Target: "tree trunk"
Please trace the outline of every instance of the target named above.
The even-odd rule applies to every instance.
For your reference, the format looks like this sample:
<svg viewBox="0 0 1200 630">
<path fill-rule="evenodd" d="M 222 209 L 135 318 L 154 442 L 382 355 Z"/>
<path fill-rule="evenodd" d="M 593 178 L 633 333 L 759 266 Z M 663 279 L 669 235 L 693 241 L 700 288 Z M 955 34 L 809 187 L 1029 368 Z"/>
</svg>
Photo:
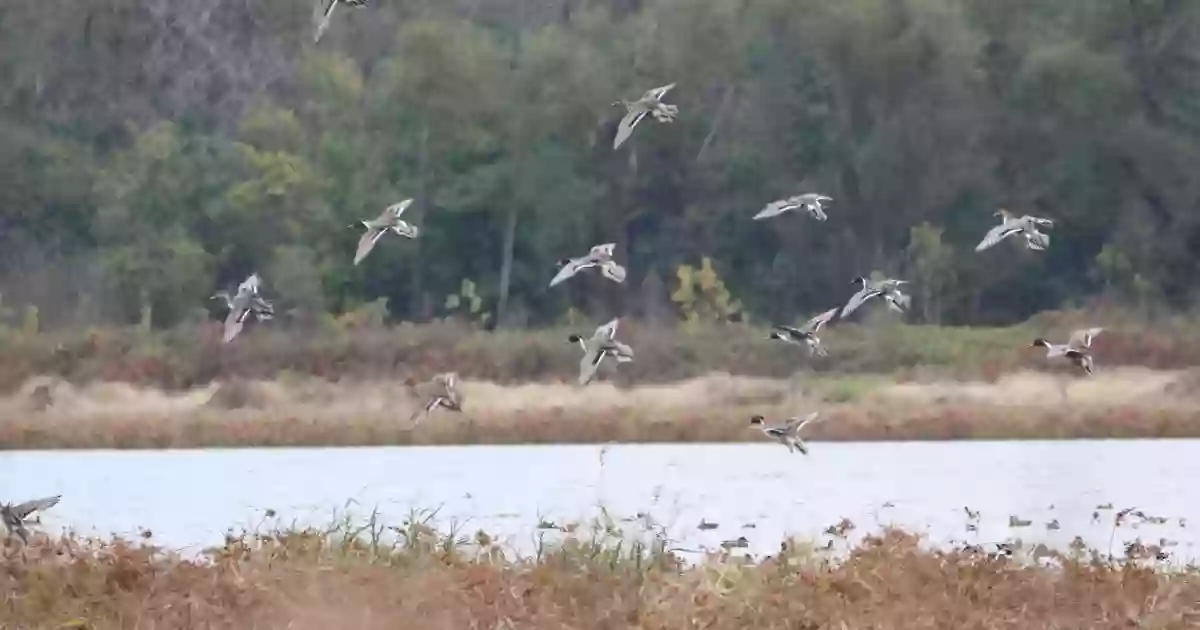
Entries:
<svg viewBox="0 0 1200 630">
<path fill-rule="evenodd" d="M 416 204 L 418 212 L 418 219 L 423 222 L 427 214 L 428 175 L 428 150 L 429 124 L 425 121 L 420 132 L 418 152 L 418 187 Z M 409 266 L 410 272 L 410 316 L 415 320 L 423 315 L 425 301 L 422 294 L 423 289 L 421 279 L 421 242 L 419 238 L 413 240 L 413 250 L 412 261 Z"/>
<path fill-rule="evenodd" d="M 518 219 L 518 209 L 516 203 L 510 203 L 507 214 L 503 242 L 503 256 L 500 274 L 500 290 L 496 321 L 497 327 L 505 326 L 507 313 L 515 239 L 515 235 Z"/>
</svg>

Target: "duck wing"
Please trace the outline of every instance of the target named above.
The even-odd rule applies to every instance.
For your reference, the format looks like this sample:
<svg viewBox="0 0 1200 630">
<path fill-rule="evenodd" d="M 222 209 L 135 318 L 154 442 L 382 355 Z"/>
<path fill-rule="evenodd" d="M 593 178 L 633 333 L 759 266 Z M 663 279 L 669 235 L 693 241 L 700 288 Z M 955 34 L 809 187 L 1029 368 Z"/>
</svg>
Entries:
<svg viewBox="0 0 1200 630">
<path fill-rule="evenodd" d="M 784 425 L 789 434 L 796 435 L 808 424 L 819 418 L 820 412 L 813 412 L 804 416 L 800 416 L 789 418 Z"/>
<path fill-rule="evenodd" d="M 630 137 L 635 127 L 648 115 L 649 111 L 645 106 L 638 105 L 631 108 L 621 120 L 618 126 L 617 132 L 614 138 L 613 149 L 616 150 Z"/>
<path fill-rule="evenodd" d="M 785 199 L 777 200 L 768 204 L 753 217 L 754 221 L 777 216 L 785 212 L 799 208 L 806 204 L 800 200 L 800 197 L 793 197 Z"/>
<path fill-rule="evenodd" d="M 631 347 L 624 343 L 616 341 L 612 341 L 610 345 L 606 350 L 606 354 L 614 356 L 619 363 L 630 362 L 634 361 L 634 353 Z"/>
<path fill-rule="evenodd" d="M 605 353 L 598 345 L 593 345 L 586 350 L 580 361 L 580 368 L 579 385 L 586 385 L 594 379 Z"/>
<path fill-rule="evenodd" d="M 1022 228 L 1014 223 L 1006 221 L 1006 222 L 991 228 L 985 236 L 975 248 L 976 252 L 982 251 L 993 246 L 1009 236 L 1021 232 Z"/>
<path fill-rule="evenodd" d="M 549 286 L 553 287 L 563 282 L 576 274 L 580 270 L 587 266 L 591 266 L 590 264 L 586 265 L 582 264 L 579 260 L 571 260 L 562 266 L 551 281 Z"/>
<path fill-rule="evenodd" d="M 597 328 L 593 336 L 594 340 L 612 341 L 615 337 L 619 324 L 619 318 L 614 318 L 614 319 Z"/>
<path fill-rule="evenodd" d="M 810 336 L 810 332 L 795 327 L 784 325 L 773 325 L 772 328 L 784 334 L 792 340 L 797 341 L 801 341 Z"/>
<path fill-rule="evenodd" d="M 1050 246 L 1050 236 L 1035 229 L 1031 229 L 1024 232 L 1028 249 L 1036 251 L 1044 251 Z"/>
<path fill-rule="evenodd" d="M 339 2 L 339 0 L 328 0 L 327 6 L 318 18 L 316 29 L 314 36 L 314 44 L 318 42 L 328 27 L 334 10 Z"/>
<path fill-rule="evenodd" d="M 246 309 L 231 309 L 224 322 L 224 334 L 223 339 L 225 343 L 231 342 L 241 331 L 243 327 Z"/>
<path fill-rule="evenodd" d="M 866 288 L 864 287 L 852 296 L 847 303 L 842 309 L 841 314 L 842 319 L 846 317 L 860 307 L 866 301 L 881 294 L 880 290 Z"/>
<path fill-rule="evenodd" d="M 18 519 L 24 519 L 32 513 L 36 511 L 48 509 L 59 503 L 61 495 L 54 496 L 31 500 L 12 506 L 11 510 Z"/>
<path fill-rule="evenodd" d="M 803 328 L 807 332 L 815 334 L 817 332 L 834 318 L 840 309 L 835 307 L 817 315 L 808 321 Z"/>
<path fill-rule="evenodd" d="M 413 199 L 409 198 L 395 204 L 388 206 L 384 211 L 380 218 L 381 219 L 390 219 L 392 220 L 399 219 L 404 212 L 413 203 Z"/>
<path fill-rule="evenodd" d="M 1067 343 L 1067 348 L 1073 350 L 1089 350 L 1094 338 L 1104 330 L 1100 327 L 1094 327 L 1092 328 L 1077 330 L 1073 332 Z"/>
<path fill-rule="evenodd" d="M 358 243 L 353 263 L 354 265 L 358 265 L 372 250 L 377 242 L 388 229 L 373 226 L 367 228 Z"/>
<path fill-rule="evenodd" d="M 617 283 L 622 283 L 626 277 L 626 269 L 614 261 L 608 260 L 600 264 L 601 275 Z"/>
<path fill-rule="evenodd" d="M 667 85 L 655 88 L 649 90 L 643 95 L 641 100 L 649 100 L 660 101 L 665 95 L 668 92 L 677 84 L 675 82 Z"/>
</svg>

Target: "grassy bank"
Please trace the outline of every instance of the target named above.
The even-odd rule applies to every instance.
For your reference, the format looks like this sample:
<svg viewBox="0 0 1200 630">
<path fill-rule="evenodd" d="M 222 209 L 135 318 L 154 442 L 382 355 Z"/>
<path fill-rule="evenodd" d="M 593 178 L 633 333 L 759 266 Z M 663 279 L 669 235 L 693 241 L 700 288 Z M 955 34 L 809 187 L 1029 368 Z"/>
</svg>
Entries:
<svg viewBox="0 0 1200 630">
<path fill-rule="evenodd" d="M 578 375 L 579 348 L 565 341 L 571 332 L 591 333 L 597 322 L 549 330 L 488 332 L 449 322 L 416 325 L 352 327 L 331 321 L 311 328 L 290 327 L 281 321 L 252 326 L 231 345 L 220 343 L 220 322 L 210 321 L 166 331 L 103 329 L 36 335 L 13 329 L 0 329 L 0 391 L 13 391 L 34 375 L 55 375 L 78 385 L 98 381 L 119 381 L 179 390 L 231 378 L 273 379 L 283 375 L 309 375 L 328 380 L 424 377 L 437 371 L 455 370 L 465 377 L 505 384 L 549 380 L 573 381 Z M 667 326 L 633 320 L 623 321 L 619 336 L 636 348 L 637 361 L 623 365 L 616 377 L 622 383 L 667 383 L 719 371 L 748 376 L 787 377 L 800 369 L 842 374 L 886 373 L 908 380 L 931 376 L 991 379 L 1021 369 L 1045 369 L 1044 351 L 1028 347 L 1035 336 L 1064 341 L 1072 328 L 1097 323 L 1108 327 L 1095 343 L 1098 366 L 1136 365 L 1157 369 L 1176 369 L 1200 363 L 1200 326 L 1190 320 L 1159 322 L 1153 326 L 1112 316 L 1046 314 L 1015 328 L 964 328 L 902 325 L 885 315 L 860 323 L 840 323 L 822 333 L 830 356 L 811 360 L 800 348 L 766 340 L 766 327 L 746 324 Z"/>
<path fill-rule="evenodd" d="M 628 543 L 616 534 L 574 538 L 541 547 L 534 557 L 513 557 L 480 532 L 472 538 L 439 535 L 419 521 L 394 530 L 373 525 L 231 537 L 200 560 L 182 558 L 140 542 L 37 538 L 29 548 L 6 547 L 0 574 L 7 596 L 0 608 L 0 627 L 33 629 L 200 628 L 418 628 L 645 629 L 698 628 L 879 628 L 883 629 L 1128 628 L 1184 629 L 1200 622 L 1200 573 L 1167 568 L 1135 549 L 1119 560 L 1079 550 L 1066 555 L 1038 550 L 1036 562 L 1022 552 L 1011 557 L 990 555 L 971 548 L 932 552 L 911 535 L 891 529 L 867 537 L 843 555 L 833 556 L 801 541 L 787 541 L 773 557 L 756 559 L 717 554 L 685 565 L 660 543 Z"/>
<path fill-rule="evenodd" d="M 670 384 L 626 387 L 603 381 L 584 388 L 555 383 L 508 385 L 472 380 L 463 381 L 464 411 L 460 414 L 440 412 L 416 425 L 408 420 L 419 405 L 401 382 L 376 380 L 331 382 L 304 376 L 272 381 L 235 380 L 177 393 L 119 383 L 98 383 L 77 388 L 67 383 L 52 384 L 54 406 L 35 412 L 36 380 L 0 403 L 0 448 L 146 448 L 427 444 L 504 444 L 508 443 L 748 441 L 764 439 L 747 425 L 750 415 L 762 414 L 773 422 L 812 410 L 822 411 L 824 419 L 805 430 L 810 440 L 897 440 L 1178 437 L 1200 437 L 1200 372 L 1112 368 L 1088 379 L 1019 371 L 988 382 L 937 380 L 900 382 L 885 376 L 802 373 L 788 380 L 715 374 Z"/>
</svg>

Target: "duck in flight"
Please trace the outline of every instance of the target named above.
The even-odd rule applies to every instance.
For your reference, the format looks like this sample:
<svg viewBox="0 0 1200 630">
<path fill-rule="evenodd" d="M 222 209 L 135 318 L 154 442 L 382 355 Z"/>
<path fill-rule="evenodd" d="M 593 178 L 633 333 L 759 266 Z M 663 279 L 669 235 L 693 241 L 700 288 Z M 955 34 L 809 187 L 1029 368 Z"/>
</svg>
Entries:
<svg viewBox="0 0 1200 630">
<path fill-rule="evenodd" d="M 314 44 L 318 42 L 329 25 L 334 9 L 340 4 L 344 4 L 351 7 L 360 8 L 367 5 L 368 0 L 325 0 L 325 7 L 322 13 L 319 17 L 314 36 Z"/>
<path fill-rule="evenodd" d="M 1002 223 L 990 229 L 974 250 L 978 252 L 988 249 L 1008 237 L 1019 233 L 1024 237 L 1027 249 L 1037 251 L 1044 251 L 1049 247 L 1050 237 L 1038 228 L 1049 229 L 1054 225 L 1052 220 L 1028 215 L 1018 217 L 1003 208 L 993 214 L 1002 218 Z"/>
<path fill-rule="evenodd" d="M 597 245 L 592 247 L 587 255 L 577 258 L 564 258 L 558 261 L 559 270 L 548 286 L 553 287 L 572 277 L 581 271 L 589 268 L 598 267 L 603 276 L 617 283 L 622 283 L 626 276 L 626 269 L 612 259 L 616 243 L 608 243 Z"/>
<path fill-rule="evenodd" d="M 224 342 L 229 343 L 240 333 L 246 320 L 253 314 L 261 320 L 270 319 L 273 315 L 273 305 L 259 295 L 261 280 L 256 271 L 240 284 L 236 292 L 231 298 L 227 292 L 222 291 L 212 297 L 218 298 L 223 295 L 229 307 L 229 312 L 224 323 Z"/>
<path fill-rule="evenodd" d="M 819 417 L 819 412 L 814 412 L 807 415 L 790 418 L 782 425 L 774 426 L 766 425 L 763 416 L 755 415 L 750 420 L 750 425 L 759 428 L 764 435 L 779 442 L 788 448 L 789 452 L 798 452 L 807 456 L 808 452 L 807 444 L 798 436 L 801 430 Z"/>
<path fill-rule="evenodd" d="M 16 535 L 24 544 L 28 544 L 28 532 L 25 526 L 25 521 L 33 512 L 45 510 L 57 504 L 61 500 L 61 495 L 27 501 L 16 505 L 8 504 L 0 504 L 0 517 L 3 521 L 9 536 Z"/>
<path fill-rule="evenodd" d="M 417 386 L 412 391 L 422 400 L 422 407 L 415 412 L 410 418 L 410 424 L 419 424 L 421 419 L 428 416 L 435 410 L 440 408 L 447 411 L 462 412 L 463 395 L 458 386 L 459 380 L 457 375 L 454 371 L 435 375 L 429 382 Z"/>
<path fill-rule="evenodd" d="M 827 352 L 816 335 L 822 327 L 831 321 L 839 311 L 841 307 L 836 307 L 815 316 L 799 328 L 783 325 L 774 325 L 773 329 L 767 338 L 783 341 L 789 343 L 804 345 L 808 348 L 810 356 L 827 356 Z"/>
<path fill-rule="evenodd" d="M 580 335 L 573 334 L 568 337 L 568 341 L 579 344 L 584 351 L 580 361 L 580 368 L 579 385 L 586 385 L 594 379 L 601 363 L 606 357 L 612 357 L 619 363 L 633 361 L 634 355 L 632 348 L 626 344 L 615 340 L 619 319 L 615 319 L 597 328 L 592 337 L 587 339 Z"/>
<path fill-rule="evenodd" d="M 1045 339 L 1039 337 L 1032 342 L 1031 347 L 1044 347 L 1047 351 L 1047 360 L 1066 359 L 1079 368 L 1088 375 L 1093 375 L 1094 362 L 1091 352 L 1092 340 L 1104 330 L 1099 327 L 1093 327 L 1074 331 L 1065 344 L 1052 344 Z"/>
<path fill-rule="evenodd" d="M 659 122 L 671 122 L 678 116 L 678 106 L 662 103 L 662 99 L 668 91 L 675 87 L 675 82 L 667 85 L 648 90 L 643 96 L 634 101 L 617 100 L 612 106 L 625 106 L 626 113 L 619 123 L 613 145 L 614 150 L 620 147 L 631 135 L 636 126 L 649 115 L 653 116 Z"/>
<path fill-rule="evenodd" d="M 754 216 L 753 220 L 759 220 L 776 216 L 788 211 L 802 209 L 818 221 L 824 221 L 828 219 L 821 202 L 832 201 L 830 197 L 815 193 L 807 193 L 775 201 L 767 205 Z"/>
<path fill-rule="evenodd" d="M 899 289 L 900 285 L 907 284 L 907 280 L 885 279 L 875 282 L 869 280 L 865 277 L 860 276 L 851 281 L 860 285 L 860 290 L 853 295 L 842 309 L 841 317 L 846 317 L 856 310 L 864 303 L 873 297 L 881 297 L 887 302 L 889 309 L 897 312 L 904 313 L 911 300 L 910 296 L 906 295 Z"/>
<path fill-rule="evenodd" d="M 401 216 L 414 200 L 410 198 L 387 207 L 377 218 L 369 220 L 362 220 L 357 224 L 352 224 L 348 227 L 356 227 L 360 225 L 367 229 L 358 242 L 353 264 L 358 265 L 372 250 L 383 235 L 389 232 L 412 239 L 418 238 L 420 232 L 418 228 L 401 219 Z"/>
</svg>

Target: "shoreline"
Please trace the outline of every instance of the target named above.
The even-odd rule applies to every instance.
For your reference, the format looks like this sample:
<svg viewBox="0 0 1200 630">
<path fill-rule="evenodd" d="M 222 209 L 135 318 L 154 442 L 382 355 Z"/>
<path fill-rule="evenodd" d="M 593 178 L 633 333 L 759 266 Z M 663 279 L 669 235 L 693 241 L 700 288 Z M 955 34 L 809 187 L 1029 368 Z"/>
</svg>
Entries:
<svg viewBox="0 0 1200 630">
<path fill-rule="evenodd" d="M 802 374 L 787 380 L 712 374 L 667 385 L 642 385 L 624 388 L 605 381 L 585 387 L 551 383 L 505 385 L 467 379 L 462 386 L 466 397 L 462 413 L 439 412 L 412 427 L 407 421 L 415 405 L 403 384 L 388 380 L 329 382 L 312 379 L 225 382 L 176 393 L 118 383 L 98 383 L 77 388 L 63 383 L 53 386 L 54 404 L 40 413 L 31 409 L 29 399 L 41 381 L 29 381 L 16 395 L 0 400 L 0 449 L 153 449 L 174 448 L 593 443 L 754 442 L 766 439 L 748 425 L 749 416 L 762 413 L 770 424 L 807 411 L 821 411 L 824 417 L 805 430 L 805 441 L 922 441 L 1012 439 L 1200 438 L 1200 401 L 1193 372 L 1114 368 L 1089 379 L 1063 379 L 1037 372 L 1019 372 L 988 382 L 900 382 L 885 376 Z"/>
</svg>

